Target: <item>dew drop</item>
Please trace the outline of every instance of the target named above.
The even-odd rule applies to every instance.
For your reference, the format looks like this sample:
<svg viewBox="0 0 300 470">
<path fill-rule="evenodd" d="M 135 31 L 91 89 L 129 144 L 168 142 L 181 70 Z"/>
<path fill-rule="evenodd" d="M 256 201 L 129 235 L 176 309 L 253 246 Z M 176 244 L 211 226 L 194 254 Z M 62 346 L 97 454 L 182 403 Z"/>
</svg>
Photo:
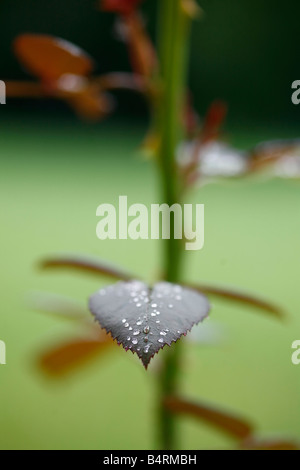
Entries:
<svg viewBox="0 0 300 470">
<path fill-rule="evenodd" d="M 132 331 L 134 329 L 131 327 L 129 327 L 129 331 Z"/>
<path fill-rule="evenodd" d="M 133 335 L 136 336 L 140 334 L 140 330 L 134 330 Z"/>
<path fill-rule="evenodd" d="M 135 337 L 132 341 L 132 342 L 134 345 L 138 344 L 138 341 Z"/>
<path fill-rule="evenodd" d="M 157 320 L 156 323 L 159 324 L 160 322 L 160 320 Z"/>
<path fill-rule="evenodd" d="M 168 334 L 164 331 L 161 331 L 160 334 L 161 336 L 165 336 Z"/>
<path fill-rule="evenodd" d="M 127 337 L 127 341 L 130 341 L 131 339 L 131 337 Z"/>
<path fill-rule="evenodd" d="M 160 343 L 163 343 L 164 342 L 163 338 L 162 338 L 158 339 L 159 344 Z"/>
<path fill-rule="evenodd" d="M 171 310 L 173 308 L 173 304 L 169 304 L 168 306 Z"/>
<path fill-rule="evenodd" d="M 139 326 L 142 325 L 143 322 L 140 320 L 135 323 Z"/>
<path fill-rule="evenodd" d="M 149 340 L 147 336 L 144 338 L 144 342 L 147 343 L 148 341 Z"/>
<path fill-rule="evenodd" d="M 122 322 L 123 324 L 126 323 L 126 319 L 123 319 Z"/>
<path fill-rule="evenodd" d="M 145 334 L 148 334 L 150 330 L 150 327 L 148 326 L 146 326 L 143 331 Z"/>
<path fill-rule="evenodd" d="M 150 346 L 151 345 L 147 345 L 144 349 L 144 353 L 148 354 L 147 353 L 149 352 Z"/>
<path fill-rule="evenodd" d="M 156 317 L 157 314 L 154 312 L 152 312 L 151 315 L 152 317 Z"/>
<path fill-rule="evenodd" d="M 125 325 L 125 328 L 127 328 L 129 327 L 129 323 L 127 323 L 129 322 L 125 323 L 124 327 Z"/>
<path fill-rule="evenodd" d="M 156 308 L 157 306 L 156 302 L 155 304 L 154 302 L 151 306 L 152 308 Z"/>
</svg>

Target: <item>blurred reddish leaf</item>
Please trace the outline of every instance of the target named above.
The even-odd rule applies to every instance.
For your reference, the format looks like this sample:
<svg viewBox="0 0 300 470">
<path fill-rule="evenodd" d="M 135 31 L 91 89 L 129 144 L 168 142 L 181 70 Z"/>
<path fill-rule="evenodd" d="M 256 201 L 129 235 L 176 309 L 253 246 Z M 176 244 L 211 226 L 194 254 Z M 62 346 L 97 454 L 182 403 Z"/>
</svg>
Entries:
<svg viewBox="0 0 300 470">
<path fill-rule="evenodd" d="M 142 1 L 143 0 L 100 0 L 100 6 L 101 10 L 105 11 L 114 12 L 123 15 L 128 15 L 132 13 L 138 6 Z"/>
<path fill-rule="evenodd" d="M 93 79 L 93 83 L 105 91 L 108 90 L 125 89 L 129 90 L 136 91 L 143 93 L 147 92 L 148 87 L 148 83 L 141 75 L 128 73 L 118 72 L 114 72 L 112 73 L 106 74 L 99 77 Z"/>
<path fill-rule="evenodd" d="M 14 42 L 14 52 L 22 64 L 33 74 L 46 81 L 56 80 L 64 74 L 72 74 L 82 76 L 88 75 L 93 70 L 93 63 L 91 59 L 83 50 L 71 43 L 62 39 L 47 35 L 31 34 L 24 34 L 17 37 Z"/>
<path fill-rule="evenodd" d="M 227 103 L 220 101 L 214 101 L 209 108 L 207 113 L 205 119 L 203 127 L 201 134 L 201 142 L 205 143 L 209 141 L 218 139 L 220 136 L 220 132 L 222 125 L 223 125 L 227 115 Z"/>
<path fill-rule="evenodd" d="M 241 446 L 241 450 L 300 450 L 300 443 L 295 441 L 279 439 L 260 440 L 255 438 L 249 438 L 243 442 Z"/>
<path fill-rule="evenodd" d="M 63 100 L 69 104 L 79 116 L 91 120 L 98 120 L 109 114 L 114 108 L 113 98 L 105 91 L 119 88 L 123 88 L 150 94 L 151 88 L 140 76 L 130 74 L 114 73 L 95 78 L 90 76 L 93 66 L 92 60 L 86 53 L 76 46 L 62 39 L 46 35 L 23 34 L 17 37 L 14 43 L 14 50 L 21 63 L 34 75 L 39 79 L 39 83 L 7 81 L 7 97 L 32 97 L 36 98 L 49 97 Z M 140 57 L 142 65 L 145 57 Z M 138 48 L 143 47 L 139 43 Z M 145 59 L 147 63 L 147 53 Z M 144 39 L 141 43 L 147 41 Z"/>
<path fill-rule="evenodd" d="M 21 97 L 40 98 L 44 96 L 44 92 L 43 88 L 39 83 L 31 82 L 10 81 L 6 81 L 6 90 L 7 96 L 12 97 Z"/>
<path fill-rule="evenodd" d="M 224 288 L 205 285 L 200 285 L 184 284 L 209 296 L 210 295 L 221 298 L 231 301 L 240 303 L 245 304 L 271 314 L 275 316 L 280 319 L 284 319 L 284 314 L 282 310 L 278 307 L 264 300 L 258 298 L 251 295 Z"/>
<path fill-rule="evenodd" d="M 146 30 L 142 17 L 138 14 L 127 15 L 123 20 L 125 25 L 125 37 L 129 46 L 129 50 L 132 66 L 135 73 L 145 77 L 152 77 L 157 68 L 157 61 L 156 52 L 149 36 Z"/>
<path fill-rule="evenodd" d="M 181 398 L 172 397 L 168 397 L 165 402 L 165 407 L 174 413 L 186 415 L 200 419 L 216 427 L 222 431 L 237 439 L 244 439 L 252 433 L 252 425 L 245 420 L 237 417 L 227 412 L 222 411 L 203 404 L 190 402 Z"/>
<path fill-rule="evenodd" d="M 185 104 L 185 108 L 183 116 L 183 125 L 189 138 L 193 138 L 198 130 L 200 118 L 194 107 L 192 96 L 189 92 L 186 97 Z"/>
<path fill-rule="evenodd" d="M 133 279 L 133 276 L 112 265 L 106 263 L 101 260 L 81 255 L 61 255 L 61 256 L 50 258 L 43 260 L 40 264 L 40 268 L 44 269 L 59 268 L 65 268 L 89 272 L 106 276 L 114 279 L 127 281 Z"/>
<path fill-rule="evenodd" d="M 203 153 L 207 155 L 207 148 L 215 143 L 217 146 L 221 135 L 221 129 L 227 115 L 227 105 L 225 102 L 217 100 L 211 104 L 207 112 L 200 130 L 198 124 L 198 118 L 193 108 L 190 98 L 186 105 L 185 118 L 185 127 L 187 131 L 187 135 L 192 139 L 190 143 L 190 148 L 184 157 L 183 164 L 181 171 L 183 180 L 186 187 L 193 185 L 202 176 L 203 170 Z M 224 158 L 222 158 L 222 163 L 226 162 L 226 156 L 228 158 L 228 153 L 224 151 Z M 217 164 L 214 156 L 214 167 L 217 167 Z M 216 155 L 216 146 L 214 152 Z M 188 149 L 188 145 L 184 148 Z M 233 162 L 231 158 L 229 162 Z"/>
<path fill-rule="evenodd" d="M 76 93 L 71 93 L 66 90 L 66 92 L 61 94 L 61 98 L 66 100 L 71 106 L 79 116 L 91 120 L 95 120 L 100 119 L 105 116 L 111 113 L 114 108 L 114 103 L 111 97 L 107 94 L 103 92 L 97 87 L 92 83 L 88 83 L 86 87 Z"/>
<path fill-rule="evenodd" d="M 24 96 L 29 97 L 43 97 L 47 96 L 64 100 L 82 117 L 93 120 L 101 118 L 112 110 L 112 103 L 108 96 L 101 90 L 99 86 L 87 77 L 93 69 L 93 61 L 85 52 L 76 46 L 62 39 L 46 35 L 25 34 L 17 37 L 14 42 L 14 52 L 22 64 L 35 76 L 39 79 L 40 83 L 7 82 L 7 96 L 18 97 Z"/>
<path fill-rule="evenodd" d="M 262 142 L 256 146 L 254 148 L 250 153 L 251 170 L 254 171 L 260 170 L 262 168 L 266 167 L 282 158 L 286 154 L 292 152 L 300 146 L 300 139 L 282 139 L 284 140 L 279 140 Z"/>
<path fill-rule="evenodd" d="M 84 364 L 97 355 L 103 354 L 105 351 L 113 345 L 112 338 L 102 331 L 97 338 L 85 338 L 72 340 L 60 345 L 52 347 L 41 355 L 39 358 L 38 363 L 42 370 L 51 376 L 59 378 L 65 375 Z"/>
</svg>

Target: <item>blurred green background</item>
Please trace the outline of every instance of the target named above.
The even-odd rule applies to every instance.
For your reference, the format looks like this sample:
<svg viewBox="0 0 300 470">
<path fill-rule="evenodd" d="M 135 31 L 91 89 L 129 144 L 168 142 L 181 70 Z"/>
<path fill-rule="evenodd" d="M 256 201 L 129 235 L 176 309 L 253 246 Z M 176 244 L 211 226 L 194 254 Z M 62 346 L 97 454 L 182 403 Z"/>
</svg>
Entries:
<svg viewBox="0 0 300 470">
<path fill-rule="evenodd" d="M 299 78 L 298 23 L 300 8 L 298 0 L 281 2 L 254 0 L 242 2 L 238 0 L 204 0 L 198 3 L 202 6 L 205 13 L 203 18 L 194 25 L 192 38 L 191 57 L 190 89 L 199 112 L 203 113 L 212 100 L 218 98 L 227 101 L 230 106 L 230 117 L 240 122 L 251 119 L 285 123 L 288 118 L 299 122 L 299 109 L 291 104 L 291 83 Z M 0 79 L 28 77 L 12 54 L 11 46 L 14 39 L 20 33 L 29 32 L 53 34 L 78 44 L 95 58 L 97 73 L 115 70 L 130 70 L 128 55 L 124 44 L 116 39 L 114 27 L 116 17 L 112 14 L 103 13 L 96 9 L 97 0 L 36 0 L 2 0 L 0 6 L 0 34 L 1 52 Z M 144 99 L 129 94 L 119 93 L 119 113 L 145 115 Z M 146 0 L 143 5 L 149 31 L 155 40 L 157 0 Z M 41 104 L 27 102 L 26 111 Z M 63 112 L 65 108 L 61 106 L 58 111 Z"/>
<path fill-rule="evenodd" d="M 1 170 L 0 175 L 2 311 L 0 318 L 0 337 L 7 345 L 7 366 L 0 366 L 0 449 L 151 449 L 155 444 L 155 407 L 157 358 L 147 374 L 134 356 L 116 347 L 112 353 L 95 360 L 63 381 L 50 381 L 36 366 L 38 354 L 52 345 L 82 335 L 81 327 L 34 312 L 24 304 L 29 291 L 38 290 L 69 295 L 85 303 L 89 295 L 100 287 L 101 281 L 93 277 L 62 272 L 40 273 L 35 265 L 46 254 L 68 251 L 94 254 L 126 267 L 152 281 L 160 274 L 160 243 L 153 241 L 99 241 L 96 237 L 96 207 L 103 202 L 116 203 L 120 194 L 128 195 L 129 202 L 153 203 L 158 200 L 157 175 L 153 163 L 142 158 L 138 149 L 147 129 L 146 106 L 140 98 L 120 93 L 118 114 L 102 124 L 80 123 L 62 103 L 15 101 L 0 109 Z M 200 253 L 186 253 L 185 279 L 237 286 L 283 305 L 289 315 L 289 321 L 283 324 L 251 310 L 222 302 L 214 302 L 210 322 L 221 330 L 221 341 L 218 345 L 207 346 L 186 341 L 182 388 L 189 397 L 224 407 L 252 420 L 261 436 L 291 436 L 300 439 L 300 368 L 291 364 L 291 343 L 300 336 L 299 291 L 300 188 L 299 183 L 259 178 L 208 186 L 190 196 L 192 202 L 204 203 L 206 208 L 205 247 Z M 249 148 L 260 140 L 299 136 L 299 109 L 290 102 L 290 82 L 299 78 L 295 36 L 300 3 L 290 2 L 280 6 L 272 2 L 202 1 L 207 16 L 193 28 L 190 83 L 197 107 L 202 115 L 212 98 L 224 98 L 231 107 L 227 130 L 233 144 L 241 148 Z M 115 41 L 112 32 L 113 16 L 93 11 L 94 1 L 68 0 L 61 2 L 1 0 L 0 34 L 2 47 L 1 79 L 25 77 L 9 49 L 15 35 L 24 31 L 53 33 L 78 43 L 98 60 L 98 72 L 129 68 L 124 45 Z M 217 432 L 190 419 L 181 419 L 182 449 L 233 448 L 234 443 Z M 147 0 L 144 7 L 152 34 L 155 30 L 155 2 Z"/>
</svg>

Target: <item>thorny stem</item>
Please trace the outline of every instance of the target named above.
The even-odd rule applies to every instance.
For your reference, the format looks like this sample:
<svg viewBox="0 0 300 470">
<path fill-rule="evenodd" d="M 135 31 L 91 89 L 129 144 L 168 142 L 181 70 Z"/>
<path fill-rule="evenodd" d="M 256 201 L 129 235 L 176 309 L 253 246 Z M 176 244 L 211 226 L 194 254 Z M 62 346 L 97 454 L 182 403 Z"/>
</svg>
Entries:
<svg viewBox="0 0 300 470">
<path fill-rule="evenodd" d="M 186 91 L 187 50 L 189 34 L 189 25 L 190 21 L 182 7 L 182 0 L 160 0 L 159 21 L 160 75 L 162 91 L 158 105 L 158 125 L 160 136 L 159 161 L 162 180 L 163 202 L 171 206 L 179 202 L 179 183 L 175 159 L 176 151 L 182 132 L 181 126 L 185 93 Z M 159 378 L 160 399 L 159 408 L 159 416 L 160 446 L 164 449 L 173 449 L 177 447 L 176 425 L 174 415 L 164 407 L 164 403 L 167 396 L 175 394 L 178 387 L 180 352 L 179 345 L 174 345 L 170 350 L 166 351 L 163 357 L 163 363 Z M 174 218 L 171 225 L 171 234 L 170 239 L 164 241 L 164 267 L 165 279 L 170 282 L 179 282 L 182 250 L 181 241 L 174 238 Z"/>
</svg>

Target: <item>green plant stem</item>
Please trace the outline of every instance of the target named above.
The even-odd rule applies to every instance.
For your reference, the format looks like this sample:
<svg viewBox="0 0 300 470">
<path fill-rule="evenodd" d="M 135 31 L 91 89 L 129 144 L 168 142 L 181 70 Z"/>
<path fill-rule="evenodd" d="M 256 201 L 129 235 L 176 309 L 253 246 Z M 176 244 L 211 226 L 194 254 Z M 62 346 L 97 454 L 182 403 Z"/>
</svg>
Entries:
<svg viewBox="0 0 300 470">
<path fill-rule="evenodd" d="M 179 202 L 179 184 L 175 159 L 177 146 L 182 135 L 182 127 L 186 86 L 187 55 L 189 34 L 189 19 L 183 10 L 181 0 L 159 0 L 160 7 L 159 16 L 159 35 L 160 75 L 162 90 L 158 106 L 158 124 L 160 136 L 159 161 L 162 179 L 163 202 L 171 206 Z M 168 395 L 175 394 L 178 388 L 180 351 L 179 344 L 173 346 L 170 350 L 166 351 L 163 357 L 163 363 L 159 378 L 160 394 L 159 417 L 160 443 L 162 449 L 174 449 L 177 445 L 175 418 L 164 406 L 165 399 Z M 174 218 L 171 224 L 171 234 L 170 239 L 164 241 L 164 267 L 165 279 L 170 282 L 178 282 L 180 276 L 182 252 L 182 241 L 174 238 Z"/>
</svg>

